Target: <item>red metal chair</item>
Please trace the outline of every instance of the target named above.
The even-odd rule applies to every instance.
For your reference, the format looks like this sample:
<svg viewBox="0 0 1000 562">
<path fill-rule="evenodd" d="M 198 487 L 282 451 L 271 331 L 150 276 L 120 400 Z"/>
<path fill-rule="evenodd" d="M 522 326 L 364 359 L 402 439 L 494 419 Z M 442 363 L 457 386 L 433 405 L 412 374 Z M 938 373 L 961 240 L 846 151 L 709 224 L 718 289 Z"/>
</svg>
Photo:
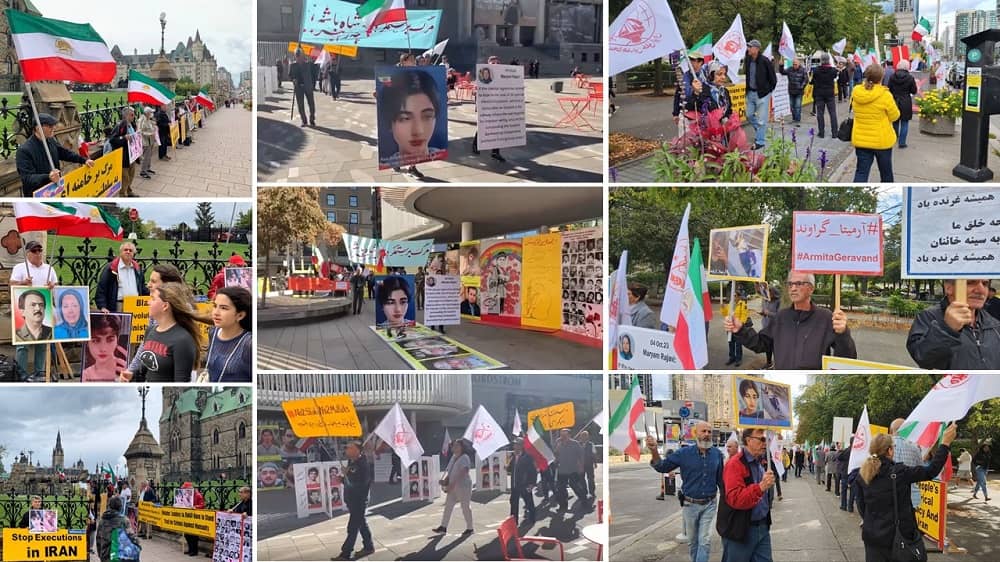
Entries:
<svg viewBox="0 0 1000 562">
<path fill-rule="evenodd" d="M 503 559 L 508 561 L 515 560 L 533 560 L 525 557 L 521 546 L 524 543 L 529 542 L 541 544 L 553 544 L 558 545 L 560 555 L 558 560 L 565 560 L 564 555 L 564 546 L 558 539 L 540 536 L 526 536 L 522 537 L 518 535 L 518 531 L 517 524 L 513 516 L 509 516 L 503 522 L 497 530 Z M 511 558 L 508 549 L 508 543 L 513 540 L 517 558 Z"/>
<path fill-rule="evenodd" d="M 589 97 L 589 104 L 595 117 L 597 116 L 598 110 L 603 108 L 603 102 L 604 84 L 600 82 L 592 82 L 587 86 L 590 90 Z"/>
<path fill-rule="evenodd" d="M 603 509 L 604 505 L 604 500 L 597 500 L 597 523 L 604 523 Z"/>
</svg>

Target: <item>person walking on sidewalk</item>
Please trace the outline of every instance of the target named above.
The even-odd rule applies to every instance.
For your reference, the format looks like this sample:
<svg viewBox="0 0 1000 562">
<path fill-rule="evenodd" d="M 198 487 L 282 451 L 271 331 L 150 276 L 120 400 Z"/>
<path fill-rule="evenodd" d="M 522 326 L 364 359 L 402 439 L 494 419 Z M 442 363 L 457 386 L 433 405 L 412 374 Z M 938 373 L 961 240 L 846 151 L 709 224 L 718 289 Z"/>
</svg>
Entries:
<svg viewBox="0 0 1000 562">
<path fill-rule="evenodd" d="M 652 456 L 650 463 L 653 469 L 660 473 L 667 473 L 679 467 L 683 482 L 682 497 L 684 526 L 689 537 L 690 554 L 692 562 L 708 562 L 710 555 L 712 522 L 715 517 L 718 506 L 716 493 L 723 491 L 723 457 L 721 452 L 713 446 L 711 425 L 706 422 L 698 422 L 693 429 L 696 440 L 696 447 L 684 447 L 664 458 L 660 457 L 655 436 L 646 437 L 646 445 Z"/>
<path fill-rule="evenodd" d="M 457 439 L 452 442 L 451 446 L 452 456 L 447 465 L 444 476 L 441 481 L 442 489 L 447 493 L 441 524 L 431 532 L 443 534 L 447 532 L 447 526 L 456 503 L 460 503 L 466 526 L 461 536 L 468 536 L 473 534 L 473 518 L 470 504 L 471 500 L 472 484 L 469 474 L 475 453 L 470 443 L 463 439 Z"/>
<path fill-rule="evenodd" d="M 719 505 L 719 514 L 716 525 L 723 542 L 723 560 L 730 562 L 768 561 L 772 559 L 772 550 L 770 532 L 773 495 L 771 489 L 775 483 L 774 471 L 766 470 L 767 440 L 763 428 L 747 428 L 742 431 L 743 446 L 742 453 L 728 460 L 723 470 L 723 499 Z"/>
<path fill-rule="evenodd" d="M 510 514 L 517 522 L 519 518 L 519 504 L 523 498 L 525 511 L 525 524 L 532 525 L 535 521 L 535 506 L 532 494 L 532 489 L 536 484 L 538 477 L 537 467 L 532 456 L 524 452 L 524 438 L 518 438 L 514 443 L 513 447 L 514 455 L 507 467 L 507 471 L 511 476 Z"/>
<path fill-rule="evenodd" d="M 837 473 L 837 468 L 836 461 L 838 452 L 835 445 L 832 445 L 826 454 L 825 459 L 826 481 L 826 491 L 831 492 L 831 486 Z"/>
<path fill-rule="evenodd" d="M 578 501 L 577 506 L 586 506 L 588 499 L 587 491 L 583 483 L 584 457 L 584 451 L 581 443 L 571 437 L 569 429 L 561 429 L 554 452 L 557 463 L 555 498 L 559 506 L 560 511 L 567 511 L 569 500 L 567 486 L 572 489 Z"/>
<path fill-rule="evenodd" d="M 315 111 L 314 88 L 316 77 L 314 73 L 312 61 L 306 57 L 302 50 L 298 49 L 296 53 L 296 62 L 289 68 L 289 77 L 293 83 L 294 91 L 294 102 L 298 104 L 299 113 L 302 127 L 309 125 L 315 126 Z M 305 105 L 308 101 L 308 122 Z"/>
<path fill-rule="evenodd" d="M 825 112 L 829 113 L 832 134 L 832 138 L 837 138 L 838 125 L 834 87 L 839 75 L 837 69 L 832 67 L 829 53 L 821 53 L 820 58 L 820 65 L 813 74 L 811 82 L 813 86 L 814 105 L 817 113 L 818 131 L 818 138 L 824 138 L 826 129 L 825 122 Z"/>
<path fill-rule="evenodd" d="M 359 532 L 363 543 L 363 549 L 353 553 L 354 560 L 374 553 L 374 545 L 371 532 L 367 523 L 365 513 L 372 477 L 367 458 L 362 452 L 362 442 L 354 440 L 348 443 L 345 451 L 349 461 L 343 477 L 344 488 L 343 497 L 349 512 L 349 519 L 347 525 L 347 536 L 341 547 L 341 554 L 331 560 L 350 560 Z"/>
<path fill-rule="evenodd" d="M 801 121 L 802 101 L 805 88 L 809 81 L 809 74 L 807 70 L 801 63 L 800 59 L 797 57 L 793 59 L 791 67 L 786 69 L 783 64 L 779 64 L 778 70 L 788 78 L 788 91 L 791 113 L 792 111 L 792 122 L 795 126 L 799 126 Z"/>
<path fill-rule="evenodd" d="M 795 478 L 801 478 L 803 469 L 805 465 L 805 457 L 806 455 L 804 450 L 800 448 L 796 448 L 794 452 Z"/>
<path fill-rule="evenodd" d="M 860 481 L 859 509 L 863 513 L 862 532 L 866 562 L 888 562 L 893 560 L 894 543 L 897 532 L 906 541 L 922 541 L 908 489 L 913 484 L 935 478 L 941 471 L 951 453 L 950 445 L 956 436 L 957 426 L 952 422 L 945 431 L 938 449 L 928 466 L 910 466 L 894 461 L 893 438 L 885 434 L 875 435 L 869 449 L 870 455 L 863 461 L 860 471 Z"/>
<path fill-rule="evenodd" d="M 814 457 L 816 481 L 818 485 L 822 485 L 825 478 L 825 455 L 829 448 L 823 448 L 819 446 L 816 446 Z"/>
<path fill-rule="evenodd" d="M 976 487 L 974 488 L 972 497 L 978 499 L 977 493 L 981 487 L 986 502 L 990 501 L 987 485 L 987 476 L 991 455 L 990 445 L 986 443 L 980 445 L 972 459 L 976 480 Z"/>
<path fill-rule="evenodd" d="M 910 73 L 910 62 L 906 60 L 900 60 L 894 73 L 889 80 L 888 88 L 899 110 L 899 118 L 893 122 L 893 128 L 898 138 L 898 147 L 902 149 L 907 147 L 907 139 L 909 123 L 913 116 L 912 105 L 912 95 L 919 93 L 914 78 Z"/>
<path fill-rule="evenodd" d="M 364 301 L 364 292 L 366 287 L 367 281 L 361 266 L 358 266 L 352 273 L 350 280 L 352 292 L 353 314 L 357 315 L 362 312 Z"/>
<path fill-rule="evenodd" d="M 583 448 L 583 478 L 585 487 L 590 497 L 595 498 L 595 491 L 596 487 L 595 476 L 595 470 L 598 460 L 596 446 L 590 440 L 590 435 L 588 431 L 584 430 L 579 435 L 581 447 Z"/>
<path fill-rule="evenodd" d="M 893 183 L 892 148 L 896 141 L 896 135 L 892 125 L 900 116 L 900 112 L 892 95 L 886 87 L 881 84 L 884 71 L 880 65 L 869 65 L 865 71 L 863 84 L 852 91 L 851 106 L 854 112 L 854 125 L 852 129 L 851 142 L 855 148 L 857 163 L 854 179 L 854 183 L 867 183 L 873 162 L 878 164 L 881 183 Z"/>
<path fill-rule="evenodd" d="M 773 65 L 770 59 L 760 53 L 761 44 L 756 38 L 747 43 L 747 55 L 744 61 L 744 67 L 746 79 L 746 114 L 755 131 L 755 140 L 754 151 L 765 147 L 765 136 L 770 114 L 770 96 L 776 85 L 777 81 Z"/>
</svg>

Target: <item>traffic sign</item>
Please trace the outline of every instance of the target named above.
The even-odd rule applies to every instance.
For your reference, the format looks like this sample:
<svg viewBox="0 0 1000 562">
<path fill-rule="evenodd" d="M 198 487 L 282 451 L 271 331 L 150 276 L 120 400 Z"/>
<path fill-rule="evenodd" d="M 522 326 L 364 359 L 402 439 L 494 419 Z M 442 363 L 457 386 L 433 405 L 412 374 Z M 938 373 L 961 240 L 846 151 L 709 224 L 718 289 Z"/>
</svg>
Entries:
<svg viewBox="0 0 1000 562">
<path fill-rule="evenodd" d="M 681 408 L 680 407 L 679 413 L 682 418 L 686 418 L 690 417 L 691 413 L 690 407 L 686 406 Z"/>
</svg>

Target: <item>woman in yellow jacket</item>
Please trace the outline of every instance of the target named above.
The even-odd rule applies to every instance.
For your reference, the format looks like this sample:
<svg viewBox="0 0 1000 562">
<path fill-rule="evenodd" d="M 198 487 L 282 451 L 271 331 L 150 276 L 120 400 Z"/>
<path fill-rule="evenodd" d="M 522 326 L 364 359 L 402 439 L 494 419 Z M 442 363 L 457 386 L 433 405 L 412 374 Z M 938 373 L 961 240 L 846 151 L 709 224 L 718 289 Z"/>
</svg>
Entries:
<svg viewBox="0 0 1000 562">
<path fill-rule="evenodd" d="M 881 66 L 874 64 L 866 68 L 862 85 L 853 89 L 851 100 L 854 113 L 854 124 L 852 132 L 851 141 L 856 150 L 857 166 L 854 178 L 854 183 L 867 183 L 873 161 L 877 162 L 879 170 L 881 182 L 893 182 L 892 157 L 892 148 L 897 138 L 892 123 L 900 117 L 900 112 L 889 90 L 881 84 L 884 72 Z"/>
</svg>

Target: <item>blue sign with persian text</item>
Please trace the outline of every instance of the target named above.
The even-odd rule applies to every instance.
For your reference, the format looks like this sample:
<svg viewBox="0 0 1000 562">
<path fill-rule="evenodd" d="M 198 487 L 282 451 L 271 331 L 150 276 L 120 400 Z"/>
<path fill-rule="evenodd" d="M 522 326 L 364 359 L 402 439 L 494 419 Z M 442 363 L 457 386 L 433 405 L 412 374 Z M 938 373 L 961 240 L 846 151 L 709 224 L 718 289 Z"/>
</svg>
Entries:
<svg viewBox="0 0 1000 562">
<path fill-rule="evenodd" d="M 304 0 L 304 12 L 300 41 L 304 43 L 317 44 L 353 45 L 364 48 L 417 49 L 423 50 L 431 48 L 436 44 L 441 20 L 441 10 L 407 10 L 407 21 L 390 23 L 377 26 L 369 36 L 364 22 L 357 15 L 358 4 L 354 4 L 340 0 Z"/>
</svg>

